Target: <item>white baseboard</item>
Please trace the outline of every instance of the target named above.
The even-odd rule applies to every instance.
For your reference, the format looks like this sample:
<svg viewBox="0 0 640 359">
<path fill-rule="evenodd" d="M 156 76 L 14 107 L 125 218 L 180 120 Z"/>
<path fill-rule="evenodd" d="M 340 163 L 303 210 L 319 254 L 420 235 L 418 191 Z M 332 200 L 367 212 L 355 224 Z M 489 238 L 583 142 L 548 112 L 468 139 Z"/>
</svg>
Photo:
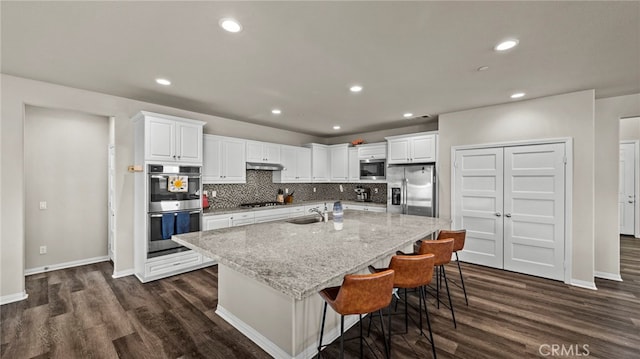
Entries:
<svg viewBox="0 0 640 359">
<path fill-rule="evenodd" d="M 317 344 L 313 344 L 302 351 L 302 352 L 295 356 L 289 354 L 256 330 L 219 305 L 218 305 L 215 313 L 234 327 L 264 350 L 275 359 L 311 359 L 318 353 L 317 348 Z M 324 344 L 330 343 L 340 336 L 340 331 L 339 326 L 325 332 L 323 339 Z M 349 316 L 345 318 L 345 332 L 359 321 L 357 316 Z"/>
<path fill-rule="evenodd" d="M 25 290 L 21 292 L 3 296 L 0 297 L 0 305 L 3 305 L 27 299 L 28 295 Z"/>
<path fill-rule="evenodd" d="M 574 286 L 584 288 L 586 289 L 597 290 L 597 287 L 595 286 L 595 282 L 591 281 L 592 282 L 574 279 L 572 277 L 570 284 Z"/>
<path fill-rule="evenodd" d="M 132 275 L 135 273 L 134 269 L 133 268 L 131 269 L 120 271 L 114 271 L 112 278 L 116 279 Z"/>
<path fill-rule="evenodd" d="M 595 271 L 594 274 L 595 277 L 605 279 L 622 282 L 623 281 L 620 275 L 620 274 L 611 273 L 605 272 Z"/>
<path fill-rule="evenodd" d="M 99 256 L 101 257 L 96 257 L 67 262 L 45 266 L 27 269 L 25 271 L 25 276 L 47 272 L 62 269 L 91 264 L 110 260 L 109 256 Z"/>
</svg>

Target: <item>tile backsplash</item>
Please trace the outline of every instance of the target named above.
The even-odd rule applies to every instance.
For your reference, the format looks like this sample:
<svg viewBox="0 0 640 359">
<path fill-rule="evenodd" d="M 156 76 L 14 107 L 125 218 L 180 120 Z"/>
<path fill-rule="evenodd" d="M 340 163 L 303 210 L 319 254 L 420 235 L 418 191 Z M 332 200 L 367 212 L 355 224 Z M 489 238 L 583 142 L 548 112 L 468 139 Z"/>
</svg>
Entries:
<svg viewBox="0 0 640 359">
<path fill-rule="evenodd" d="M 387 203 L 387 183 L 293 183 L 281 184 L 272 182 L 272 171 L 247 170 L 247 184 L 203 184 L 204 190 L 210 191 L 215 190 L 218 196 L 209 199 L 212 208 L 232 208 L 244 203 L 276 201 L 278 190 L 288 188 L 289 193 L 293 193 L 294 201 L 331 200 L 356 200 L 355 189 L 357 185 L 371 189 L 372 202 L 379 203 Z M 343 192 L 340 192 L 340 184 L 343 188 Z M 312 192 L 315 186 L 317 192 Z M 374 193 L 377 187 L 379 193 Z"/>
</svg>

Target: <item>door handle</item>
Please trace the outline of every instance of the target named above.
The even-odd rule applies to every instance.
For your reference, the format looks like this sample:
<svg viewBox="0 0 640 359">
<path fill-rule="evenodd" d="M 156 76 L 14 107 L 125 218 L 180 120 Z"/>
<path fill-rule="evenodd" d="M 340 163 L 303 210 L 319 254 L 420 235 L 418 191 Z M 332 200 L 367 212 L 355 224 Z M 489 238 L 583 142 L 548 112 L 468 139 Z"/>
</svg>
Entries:
<svg viewBox="0 0 640 359">
<path fill-rule="evenodd" d="M 505 214 L 505 217 L 510 218 L 511 218 L 511 214 Z"/>
<path fill-rule="evenodd" d="M 503 215 L 499 212 L 497 212 L 496 211 L 495 216 L 500 217 Z"/>
</svg>

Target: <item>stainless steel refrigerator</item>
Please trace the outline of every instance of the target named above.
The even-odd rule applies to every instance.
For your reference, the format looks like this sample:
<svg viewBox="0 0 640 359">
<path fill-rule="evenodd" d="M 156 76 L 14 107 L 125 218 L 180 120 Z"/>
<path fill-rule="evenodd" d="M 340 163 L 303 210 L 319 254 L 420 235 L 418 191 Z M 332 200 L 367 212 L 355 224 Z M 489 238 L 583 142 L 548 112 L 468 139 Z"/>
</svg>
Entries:
<svg viewBox="0 0 640 359">
<path fill-rule="evenodd" d="M 434 164 L 425 164 L 423 165 L 390 166 L 387 170 L 386 178 L 388 185 L 388 195 L 387 212 L 414 215 L 433 217 L 437 217 L 436 190 L 436 173 Z"/>
</svg>

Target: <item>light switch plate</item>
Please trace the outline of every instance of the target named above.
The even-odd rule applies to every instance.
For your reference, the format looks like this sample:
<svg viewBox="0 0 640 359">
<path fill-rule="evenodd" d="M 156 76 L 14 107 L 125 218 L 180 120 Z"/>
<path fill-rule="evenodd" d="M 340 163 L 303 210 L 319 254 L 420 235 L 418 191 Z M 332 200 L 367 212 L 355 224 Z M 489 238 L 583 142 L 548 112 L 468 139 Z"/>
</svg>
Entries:
<svg viewBox="0 0 640 359">
<path fill-rule="evenodd" d="M 45 201 L 40 201 L 39 204 L 39 209 L 42 210 L 46 210 L 47 208 L 47 202 Z"/>
<path fill-rule="evenodd" d="M 211 192 L 211 197 L 214 198 L 217 196 L 217 191 L 213 190 Z"/>
</svg>

